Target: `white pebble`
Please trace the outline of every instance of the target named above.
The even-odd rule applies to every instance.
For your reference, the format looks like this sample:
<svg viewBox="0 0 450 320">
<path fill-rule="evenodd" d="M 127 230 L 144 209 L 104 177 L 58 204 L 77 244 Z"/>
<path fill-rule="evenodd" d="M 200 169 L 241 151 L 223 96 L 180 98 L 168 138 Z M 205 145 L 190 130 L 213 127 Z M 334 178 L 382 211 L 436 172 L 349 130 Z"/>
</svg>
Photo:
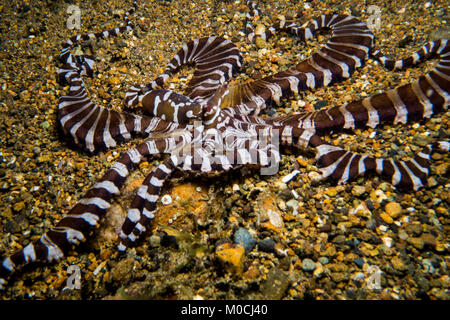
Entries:
<svg viewBox="0 0 450 320">
<path fill-rule="evenodd" d="M 270 210 L 268 210 L 267 213 L 269 217 L 270 223 L 274 226 L 280 228 L 283 226 L 283 221 L 281 217 L 277 212 Z"/>
<path fill-rule="evenodd" d="M 170 195 L 165 195 L 161 198 L 161 202 L 165 205 L 168 205 L 172 203 L 172 199 Z"/>
<path fill-rule="evenodd" d="M 292 180 L 296 175 L 300 173 L 300 171 L 298 170 L 294 170 L 293 172 L 283 177 L 281 181 L 284 183 L 286 183 Z"/>
<path fill-rule="evenodd" d="M 382 239 L 384 244 L 389 248 L 391 248 L 393 244 L 393 239 L 389 237 L 383 237 Z"/>
<path fill-rule="evenodd" d="M 323 179 L 323 177 L 320 173 L 313 171 L 308 173 L 308 177 L 313 181 L 319 181 Z"/>
</svg>

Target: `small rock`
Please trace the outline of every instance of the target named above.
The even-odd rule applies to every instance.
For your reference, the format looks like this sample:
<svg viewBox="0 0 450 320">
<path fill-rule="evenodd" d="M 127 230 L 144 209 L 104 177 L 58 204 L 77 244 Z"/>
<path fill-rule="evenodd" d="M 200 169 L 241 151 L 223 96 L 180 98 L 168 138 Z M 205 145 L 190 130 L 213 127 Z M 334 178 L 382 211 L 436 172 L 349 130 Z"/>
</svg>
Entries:
<svg viewBox="0 0 450 320">
<path fill-rule="evenodd" d="M 264 25 L 262 24 L 258 24 L 255 29 L 254 31 L 255 35 L 260 36 L 264 34 L 266 29 Z"/>
<path fill-rule="evenodd" d="M 325 269 L 321 264 L 317 264 L 315 270 L 314 269 L 313 274 L 316 278 L 320 278 L 323 274 L 324 276 Z"/>
<path fill-rule="evenodd" d="M 391 216 L 390 216 L 384 212 L 383 211 L 380 215 L 380 218 L 385 222 L 388 224 L 392 224 L 394 222 Z"/>
<path fill-rule="evenodd" d="M 230 271 L 241 273 L 243 268 L 243 263 L 245 255 L 245 249 L 242 245 L 226 243 L 219 246 L 216 250 L 216 254 L 220 261 L 225 264 L 225 267 Z"/>
<path fill-rule="evenodd" d="M 357 272 L 352 278 L 354 281 L 359 282 L 363 282 L 365 278 L 365 276 L 363 272 Z"/>
<path fill-rule="evenodd" d="M 419 224 L 414 223 L 410 223 L 405 226 L 405 229 L 408 234 L 413 234 L 411 235 L 417 236 L 421 234 L 423 229 L 421 225 Z"/>
<path fill-rule="evenodd" d="M 436 172 L 436 174 L 441 176 L 446 174 L 448 170 L 449 164 L 447 163 L 443 163 L 441 164 L 436 166 L 435 170 Z"/>
<path fill-rule="evenodd" d="M 329 257 L 334 257 L 336 255 L 336 251 L 335 246 L 329 246 L 323 253 L 324 256 Z"/>
<path fill-rule="evenodd" d="M 407 240 L 409 236 L 408 236 L 407 232 L 403 229 L 400 229 L 398 235 L 401 240 Z"/>
<path fill-rule="evenodd" d="M 327 106 L 328 102 L 324 100 L 319 100 L 321 101 L 316 101 L 318 102 L 314 103 L 314 107 L 317 111 L 318 110 L 322 108 Z"/>
<path fill-rule="evenodd" d="M 427 180 L 428 187 L 434 187 L 438 185 L 438 183 L 434 177 L 429 177 Z"/>
<path fill-rule="evenodd" d="M 269 272 L 265 281 L 261 287 L 261 291 L 264 299 L 276 300 L 280 300 L 284 295 L 290 283 L 289 278 L 286 273 L 279 269 L 274 266 Z"/>
<path fill-rule="evenodd" d="M 325 265 L 329 263 L 329 259 L 326 257 L 319 257 L 318 261 L 323 265 Z"/>
<path fill-rule="evenodd" d="M 305 258 L 302 262 L 302 269 L 305 271 L 313 271 L 316 267 L 316 265 L 314 261 L 308 258 Z"/>
<path fill-rule="evenodd" d="M 161 203 L 165 205 L 170 205 L 172 202 L 172 197 L 169 195 L 165 195 L 161 197 Z"/>
<path fill-rule="evenodd" d="M 372 218 L 368 219 L 366 223 L 366 227 L 371 230 L 373 230 L 377 227 L 378 223 L 377 223 L 376 219 L 375 219 Z"/>
<path fill-rule="evenodd" d="M 282 200 L 287 201 L 291 200 L 294 196 L 292 192 L 292 190 L 291 190 L 287 188 L 288 189 L 283 189 L 279 194 L 279 196 Z"/>
<path fill-rule="evenodd" d="M 159 236 L 155 235 L 151 235 L 149 241 L 150 239 L 150 245 L 153 247 L 159 247 L 161 242 L 161 238 Z"/>
<path fill-rule="evenodd" d="M 278 228 L 284 227 L 283 226 L 283 220 L 278 212 L 271 210 L 267 210 L 267 213 L 270 223 L 274 226 Z"/>
<path fill-rule="evenodd" d="M 436 238 L 431 234 L 429 233 L 426 233 L 422 234 L 421 238 L 425 244 L 433 248 L 435 248 L 437 244 Z"/>
<path fill-rule="evenodd" d="M 336 244 L 342 244 L 344 243 L 346 239 L 345 235 L 337 235 L 333 240 L 332 242 Z"/>
<path fill-rule="evenodd" d="M 407 239 L 408 243 L 415 247 L 415 248 L 420 250 L 423 249 L 425 243 L 423 239 L 418 237 L 411 237 Z"/>
<path fill-rule="evenodd" d="M 396 256 L 391 259 L 391 263 L 393 267 L 395 270 L 403 272 L 403 271 L 407 270 L 407 267 L 400 258 Z"/>
<path fill-rule="evenodd" d="M 259 277 L 259 272 L 257 267 L 253 265 L 248 268 L 248 269 L 244 274 L 243 272 L 243 276 L 245 279 L 250 281 L 255 280 Z"/>
<path fill-rule="evenodd" d="M 112 280 L 119 283 L 123 283 L 131 279 L 133 274 L 134 264 L 135 264 L 134 260 L 130 258 L 126 258 L 126 259 L 119 261 L 115 267 L 111 270 L 111 276 Z"/>
<path fill-rule="evenodd" d="M 258 243 L 258 250 L 265 252 L 270 252 L 268 253 L 274 252 L 275 248 L 275 241 L 269 238 L 263 240 Z"/>
<path fill-rule="evenodd" d="M 430 289 L 429 281 L 424 277 L 419 277 L 421 278 L 417 279 L 417 283 L 420 289 L 426 292 L 427 291 Z"/>
<path fill-rule="evenodd" d="M 362 268 L 365 262 L 363 258 L 357 258 L 352 261 L 360 268 Z"/>
<path fill-rule="evenodd" d="M 385 209 L 386 213 L 394 219 L 401 215 L 402 209 L 402 208 L 400 204 L 396 202 L 390 202 L 386 204 Z"/>
<path fill-rule="evenodd" d="M 419 146 L 424 147 L 430 145 L 433 141 L 433 137 L 424 134 L 420 134 L 413 137 L 413 143 Z"/>
<path fill-rule="evenodd" d="M 335 197 L 337 195 L 337 191 L 336 188 L 331 187 L 333 188 L 328 188 L 325 192 L 325 194 L 329 196 L 330 197 Z"/>
<path fill-rule="evenodd" d="M 262 38 L 260 37 L 256 37 L 255 43 L 257 47 L 257 48 L 262 49 L 266 47 L 267 45 L 266 41 Z"/>
<path fill-rule="evenodd" d="M 383 237 L 382 240 L 386 247 L 391 248 L 393 244 L 393 239 L 389 237 Z"/>
<path fill-rule="evenodd" d="M 358 197 L 362 195 L 366 192 L 366 188 L 363 186 L 362 186 L 357 185 L 353 187 L 351 192 L 354 196 Z"/>
<path fill-rule="evenodd" d="M 247 253 L 251 251 L 254 247 L 256 245 L 256 241 L 252 236 L 247 229 L 243 228 L 240 228 L 235 232 L 234 237 L 234 242 L 238 244 L 242 245 Z"/>
<path fill-rule="evenodd" d="M 425 273 L 433 274 L 435 270 L 431 260 L 427 259 L 424 259 L 422 262 L 423 268 Z"/>
<path fill-rule="evenodd" d="M 299 204 L 297 200 L 293 199 L 290 200 L 286 202 L 286 206 L 291 207 L 293 211 L 293 215 L 297 215 L 298 213 Z"/>
<path fill-rule="evenodd" d="M 112 85 L 119 85 L 121 82 L 119 78 L 120 77 L 114 76 L 109 78 L 109 83 Z"/>
<path fill-rule="evenodd" d="M 40 127 L 44 129 L 48 129 L 50 127 L 50 123 L 47 121 L 42 121 L 44 122 L 40 123 Z"/>
</svg>

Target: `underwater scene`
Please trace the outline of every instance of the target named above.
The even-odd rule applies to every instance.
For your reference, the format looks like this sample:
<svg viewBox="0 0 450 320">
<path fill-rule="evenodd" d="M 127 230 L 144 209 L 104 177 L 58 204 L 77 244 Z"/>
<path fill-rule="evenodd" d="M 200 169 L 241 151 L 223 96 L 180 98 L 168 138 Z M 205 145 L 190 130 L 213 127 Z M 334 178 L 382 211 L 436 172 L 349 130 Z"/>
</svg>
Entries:
<svg viewBox="0 0 450 320">
<path fill-rule="evenodd" d="M 450 300 L 449 181 L 450 4 L 446 1 L 361 1 L 216 0 L 42 1 L 1 1 L 0 7 L 0 300 L 362 300 Z"/>
</svg>

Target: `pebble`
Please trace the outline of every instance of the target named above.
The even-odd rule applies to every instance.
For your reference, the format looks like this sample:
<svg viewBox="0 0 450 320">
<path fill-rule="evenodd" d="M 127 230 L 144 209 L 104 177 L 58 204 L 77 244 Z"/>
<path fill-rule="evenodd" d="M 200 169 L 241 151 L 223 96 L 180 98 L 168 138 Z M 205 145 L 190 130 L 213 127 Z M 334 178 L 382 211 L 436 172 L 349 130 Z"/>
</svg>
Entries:
<svg viewBox="0 0 450 320">
<path fill-rule="evenodd" d="M 336 188 L 332 187 L 333 188 L 328 188 L 325 192 L 325 194 L 329 196 L 330 197 L 335 197 L 337 195 L 337 191 Z"/>
<path fill-rule="evenodd" d="M 385 247 L 391 248 L 393 244 L 393 239 L 389 237 L 383 237 L 382 239 L 383 243 L 387 246 Z"/>
<path fill-rule="evenodd" d="M 278 212 L 271 210 L 267 210 L 267 214 L 271 224 L 276 227 L 280 229 L 283 225 L 283 220 Z"/>
<path fill-rule="evenodd" d="M 294 170 L 293 172 L 283 177 L 281 180 L 283 183 L 286 183 L 292 180 L 296 175 L 300 173 L 300 171 L 298 170 Z"/>
<path fill-rule="evenodd" d="M 380 218 L 382 218 L 382 220 L 388 224 L 392 224 L 394 222 L 391 216 L 390 216 L 384 212 L 383 211 L 380 215 Z"/>
<path fill-rule="evenodd" d="M 242 245 L 236 244 L 225 243 L 217 247 L 215 252 L 220 261 L 224 264 L 226 269 L 232 272 L 241 273 L 243 269 L 243 263 L 245 255 L 245 249 Z"/>
<path fill-rule="evenodd" d="M 413 143 L 419 146 L 424 147 L 429 145 L 432 143 L 433 143 L 434 138 L 431 136 L 423 134 L 420 134 L 413 137 Z"/>
<path fill-rule="evenodd" d="M 275 251 L 275 241 L 269 238 L 268 238 L 258 242 L 258 250 L 265 252 L 271 253 Z"/>
<path fill-rule="evenodd" d="M 150 243 L 151 246 L 154 247 L 159 247 L 161 243 L 161 239 L 160 236 L 154 234 L 152 235 L 151 235 L 149 239 Z"/>
<path fill-rule="evenodd" d="M 266 279 L 261 287 L 261 292 L 262 296 L 266 299 L 275 300 L 280 300 L 284 295 L 289 286 L 290 282 L 289 278 L 287 274 L 281 270 L 275 267 L 273 267 L 269 272 Z"/>
<path fill-rule="evenodd" d="M 423 269 L 425 273 L 433 274 L 435 271 L 435 269 L 431 260 L 428 259 L 424 259 L 422 262 Z"/>
<path fill-rule="evenodd" d="M 417 249 L 421 250 L 422 249 L 423 249 L 425 243 L 423 239 L 419 237 L 411 237 L 407 239 L 407 242 L 413 246 Z"/>
<path fill-rule="evenodd" d="M 366 190 L 365 186 L 361 186 L 357 185 L 353 187 L 351 192 L 354 196 L 358 197 L 364 194 L 365 192 L 366 194 Z"/>
<path fill-rule="evenodd" d="M 47 129 L 51 126 L 49 122 L 47 121 L 43 121 L 40 125 L 41 128 L 46 129 Z"/>
<path fill-rule="evenodd" d="M 393 267 L 395 270 L 403 272 L 403 271 L 407 270 L 407 266 L 404 263 L 400 258 L 396 256 L 391 259 L 391 263 Z"/>
<path fill-rule="evenodd" d="M 234 242 L 237 244 L 241 245 L 245 248 L 245 252 L 249 252 L 253 249 L 256 244 L 256 241 L 246 228 L 240 228 L 235 232 L 234 237 Z"/>
<path fill-rule="evenodd" d="M 166 205 L 170 205 L 172 202 L 172 197 L 169 195 L 164 195 L 163 197 L 162 195 L 161 202 L 162 204 Z"/>
<path fill-rule="evenodd" d="M 407 240 L 409 236 L 408 236 L 407 232 L 403 229 L 400 229 L 398 235 L 401 240 Z"/>
<path fill-rule="evenodd" d="M 365 262 L 363 258 L 355 258 L 357 259 L 353 259 L 353 262 L 360 268 L 362 268 Z"/>
<path fill-rule="evenodd" d="M 127 258 L 118 262 L 115 266 L 111 271 L 110 275 L 112 280 L 118 283 L 123 283 L 131 279 L 133 275 L 133 271 L 135 263 L 135 261 L 131 258 Z"/>
<path fill-rule="evenodd" d="M 121 82 L 119 77 L 115 76 L 111 77 L 110 77 L 108 82 L 112 85 L 119 85 Z"/>
<path fill-rule="evenodd" d="M 319 100 L 321 101 L 317 101 L 315 104 L 314 102 L 314 106 L 315 110 L 318 110 L 322 108 L 327 106 L 328 102 L 324 100 Z"/>
<path fill-rule="evenodd" d="M 423 235 L 422 233 L 421 239 L 422 239 L 424 243 L 432 248 L 436 248 L 437 244 L 436 238 L 431 234 L 429 233 L 424 233 Z"/>
<path fill-rule="evenodd" d="M 390 202 L 386 204 L 385 209 L 386 213 L 391 217 L 395 219 L 395 218 L 399 217 L 402 212 L 402 208 L 400 204 L 396 202 Z"/>
<path fill-rule="evenodd" d="M 263 35 L 266 29 L 264 25 L 263 24 L 259 24 L 255 27 L 254 31 L 255 35 L 259 36 Z"/>
<path fill-rule="evenodd" d="M 302 269 L 305 271 L 314 271 L 314 270 L 316 267 L 316 265 L 314 261 L 308 258 L 305 258 L 302 262 Z"/>
<path fill-rule="evenodd" d="M 267 44 L 265 40 L 264 39 L 260 37 L 256 37 L 255 43 L 257 47 L 257 48 L 261 49 L 266 48 Z"/>
</svg>

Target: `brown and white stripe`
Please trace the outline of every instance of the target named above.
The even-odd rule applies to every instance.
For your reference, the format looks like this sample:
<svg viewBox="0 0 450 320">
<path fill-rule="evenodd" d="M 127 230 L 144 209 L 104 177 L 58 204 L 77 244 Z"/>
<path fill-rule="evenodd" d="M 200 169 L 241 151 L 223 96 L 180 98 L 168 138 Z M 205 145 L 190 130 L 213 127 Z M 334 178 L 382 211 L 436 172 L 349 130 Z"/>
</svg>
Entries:
<svg viewBox="0 0 450 320">
<path fill-rule="evenodd" d="M 20 250 L 11 256 L 3 260 L 0 265 L 0 279 L 4 278 L 18 267 L 24 264 L 36 261 L 42 261 L 51 262 L 59 259 L 74 246 L 84 241 L 91 235 L 95 228 L 103 218 L 106 212 L 110 207 L 113 196 L 118 195 L 120 190 L 129 174 L 132 169 L 142 161 L 154 154 L 169 153 L 174 149 L 179 148 L 190 142 L 190 137 L 180 135 L 171 142 L 167 139 L 160 139 L 147 141 L 132 149 L 123 154 L 119 159 L 93 187 L 89 189 L 80 201 L 62 218 L 58 224 L 43 235 L 40 239 Z"/>
<path fill-rule="evenodd" d="M 141 102 L 147 92 L 158 87 L 162 87 L 169 77 L 175 73 L 184 64 L 195 63 L 195 70 L 192 78 L 189 82 L 185 91 L 185 95 L 199 103 L 207 100 L 224 84 L 238 71 L 241 65 L 241 58 L 239 50 L 231 41 L 220 37 L 213 36 L 205 38 L 196 39 L 182 46 L 182 47 L 166 67 L 165 72 L 147 85 L 136 86 L 126 93 L 125 101 L 127 105 L 135 105 Z"/>
<path fill-rule="evenodd" d="M 367 25 L 354 17 L 336 14 L 323 15 L 310 22 L 304 27 L 293 24 L 286 25 L 282 23 L 275 29 L 286 31 L 297 36 L 302 40 L 311 39 L 319 30 L 330 29 L 332 34 L 326 45 L 322 47 L 308 59 L 287 70 L 278 73 L 249 83 L 237 85 L 229 88 L 229 93 L 224 99 L 222 108 L 229 108 L 232 114 L 241 115 L 256 115 L 272 101 L 278 103 L 281 97 L 285 98 L 306 89 L 315 89 L 323 86 L 327 86 L 335 82 L 341 81 L 351 76 L 355 69 L 363 65 L 374 45 L 374 37 Z M 265 37 L 272 36 L 273 30 L 269 29 Z"/>
<path fill-rule="evenodd" d="M 435 69 L 411 83 L 362 100 L 317 111 L 276 118 L 258 118 L 258 113 L 272 101 L 276 102 L 302 90 L 325 86 L 349 77 L 367 58 L 373 48 L 373 35 L 364 23 L 353 17 L 335 14 L 322 16 L 303 27 L 282 22 L 275 28 L 268 28 L 262 37 L 269 38 L 278 30 L 284 29 L 304 40 L 310 39 L 318 30 L 329 28 L 333 32 L 330 41 L 310 58 L 287 70 L 251 83 L 230 87 L 227 83 L 241 63 L 239 49 L 229 41 L 215 36 L 194 40 L 183 46 L 167 66 L 165 73 L 146 86 L 135 87 L 125 95 L 127 104 L 132 105 L 141 102 L 148 116 L 140 116 L 106 109 L 93 104 L 88 97 L 81 76 L 92 75 L 94 59 L 86 55 L 72 56 L 69 49 L 75 44 L 91 38 L 115 36 L 131 27 L 126 13 L 126 26 L 95 34 L 74 37 L 67 41 L 60 55 L 64 65 L 58 72 L 61 79 L 69 84 L 69 95 L 61 97 L 58 108 L 58 118 L 64 131 L 72 136 L 75 141 L 90 151 L 111 147 L 135 133 L 143 134 L 147 140 L 124 154 L 55 227 L 51 229 L 38 240 L 2 261 L 0 265 L 0 286 L 4 284 L 4 278 L 21 265 L 36 261 L 53 261 L 58 259 L 74 246 L 88 238 L 104 216 L 114 196 L 118 194 L 131 170 L 143 160 L 154 154 L 170 155 L 147 176 L 132 202 L 120 235 L 119 250 L 124 250 L 135 243 L 146 231 L 157 210 L 157 202 L 164 183 L 176 169 L 204 173 L 215 171 L 226 171 L 248 165 L 270 166 L 280 161 L 279 144 L 301 148 L 313 147 L 323 176 L 343 184 L 360 175 L 375 173 L 385 178 L 395 186 L 416 190 L 425 185 L 429 170 L 431 145 L 410 160 L 404 161 L 375 158 L 357 154 L 323 142 L 319 135 L 332 131 L 379 125 L 387 122 L 404 123 L 429 117 L 448 108 L 450 81 L 450 50 L 447 40 L 431 41 L 410 57 L 402 60 L 390 60 L 377 51 L 373 56 L 389 69 L 401 69 L 437 55 L 441 59 Z M 181 65 L 192 62 L 196 64 L 196 69 L 184 95 L 156 87 L 161 86 Z M 260 13 L 255 1 L 247 1 L 251 9 L 248 18 Z M 434 144 L 446 152 L 449 148 L 448 141 Z M 252 26 L 248 23 L 249 38 L 254 38 Z"/>
</svg>

